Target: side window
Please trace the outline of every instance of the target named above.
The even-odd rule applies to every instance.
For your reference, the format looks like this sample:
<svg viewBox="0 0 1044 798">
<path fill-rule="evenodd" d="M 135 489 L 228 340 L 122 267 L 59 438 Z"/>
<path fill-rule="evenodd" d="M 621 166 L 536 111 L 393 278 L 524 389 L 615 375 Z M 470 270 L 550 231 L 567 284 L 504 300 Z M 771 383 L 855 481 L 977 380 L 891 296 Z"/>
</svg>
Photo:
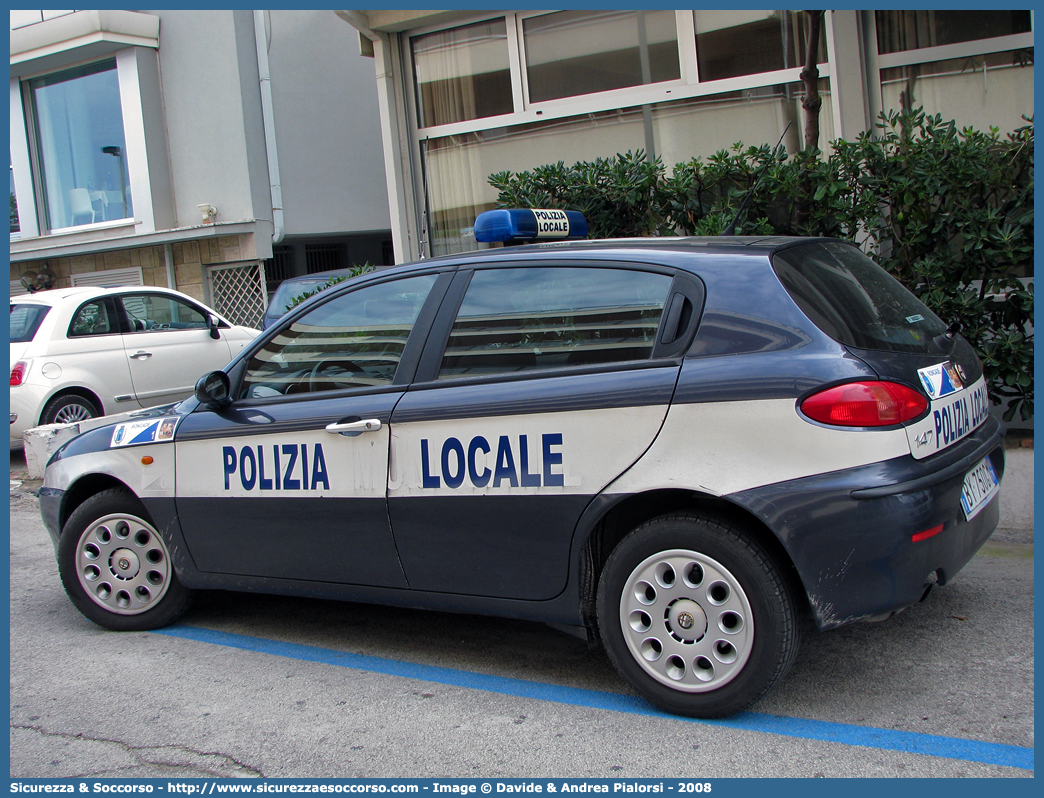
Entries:
<svg viewBox="0 0 1044 798">
<path fill-rule="evenodd" d="M 248 362 L 240 398 L 257 398 L 391 384 L 411 331 L 437 276 L 423 275 L 364 287 L 323 303 L 278 332 Z"/>
<path fill-rule="evenodd" d="M 22 343 L 32 341 L 36 333 L 50 309 L 46 306 L 27 304 L 11 304 L 10 327 L 10 343 Z"/>
<path fill-rule="evenodd" d="M 127 314 L 131 332 L 152 331 L 160 332 L 173 330 L 196 329 L 208 329 L 207 319 L 200 309 L 173 297 L 151 294 L 131 294 L 120 297 Z"/>
<path fill-rule="evenodd" d="M 478 270 L 472 278 L 456 318 L 439 373 L 439 379 L 496 374 L 546 368 L 577 366 L 644 360 L 651 356 L 672 277 L 666 275 L 625 269 L 602 268 L 544 267 Z"/>
<path fill-rule="evenodd" d="M 103 297 L 83 304 L 75 313 L 69 329 L 69 336 L 74 337 L 109 334 L 118 331 L 106 307 L 106 302 Z"/>
</svg>

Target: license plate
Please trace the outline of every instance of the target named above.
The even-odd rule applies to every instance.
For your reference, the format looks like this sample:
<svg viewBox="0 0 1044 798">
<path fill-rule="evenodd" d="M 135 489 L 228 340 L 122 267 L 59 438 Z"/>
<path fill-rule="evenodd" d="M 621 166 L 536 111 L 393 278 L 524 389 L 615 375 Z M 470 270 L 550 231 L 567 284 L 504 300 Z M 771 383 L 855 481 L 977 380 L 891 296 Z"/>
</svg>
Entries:
<svg viewBox="0 0 1044 798">
<path fill-rule="evenodd" d="M 966 476 L 963 485 L 961 497 L 961 503 L 965 516 L 969 520 L 982 510 L 993 496 L 999 489 L 999 483 L 990 458 L 987 457 L 975 466 Z"/>
</svg>

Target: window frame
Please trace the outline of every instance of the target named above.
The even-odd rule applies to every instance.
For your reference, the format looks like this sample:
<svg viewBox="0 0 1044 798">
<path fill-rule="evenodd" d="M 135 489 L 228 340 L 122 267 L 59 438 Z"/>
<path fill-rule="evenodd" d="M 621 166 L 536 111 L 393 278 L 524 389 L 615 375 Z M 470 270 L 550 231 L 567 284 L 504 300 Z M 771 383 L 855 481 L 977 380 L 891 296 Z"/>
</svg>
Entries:
<svg viewBox="0 0 1044 798">
<path fill-rule="evenodd" d="M 878 35 L 875 11 L 862 11 L 860 15 L 867 32 L 866 49 L 869 111 L 873 119 L 884 110 L 884 91 L 882 83 L 882 72 L 889 69 L 911 67 L 921 65 L 1034 48 L 1035 31 L 977 40 L 907 50 L 883 54 L 878 53 Z M 1035 28 L 1035 14 L 1031 10 L 1031 26 Z"/>
<path fill-rule="evenodd" d="M 178 332 L 188 330 L 204 330 L 209 329 L 209 317 L 214 316 L 218 321 L 218 327 L 228 329 L 229 325 L 204 306 L 186 297 L 148 290 L 147 286 L 142 286 L 142 290 L 132 290 L 113 295 L 117 308 L 117 313 L 120 319 L 121 331 L 127 334 Z M 132 321 L 135 317 L 126 306 L 125 301 L 128 297 L 144 297 L 146 296 L 179 304 L 202 316 L 204 323 L 203 327 L 178 328 L 172 327 L 162 328 L 158 327 L 144 330 L 134 330 Z"/>
<path fill-rule="evenodd" d="M 704 307 L 705 291 L 702 281 L 694 274 L 660 264 L 634 261 L 554 258 L 528 259 L 521 258 L 501 261 L 486 261 L 462 265 L 449 288 L 431 328 L 411 388 L 416 389 L 438 389 L 564 376 L 572 376 L 679 365 L 696 334 Z M 647 359 L 595 364 L 538 368 L 495 374 L 438 378 L 456 318 L 475 272 L 500 269 L 547 268 L 584 268 L 650 272 L 673 278 L 666 297 L 652 352 Z M 691 304 L 692 312 L 673 340 L 665 344 L 660 341 L 676 294 L 680 294 Z"/>
<path fill-rule="evenodd" d="M 516 110 L 535 109 L 553 109 L 563 107 L 572 107 L 578 98 L 596 97 L 608 99 L 619 97 L 622 101 L 637 92 L 647 92 L 651 90 L 666 92 L 682 87 L 696 78 L 697 70 L 695 63 L 695 29 L 692 23 L 694 18 L 691 11 L 679 12 L 675 10 L 675 30 L 677 39 L 679 63 L 679 78 L 674 80 L 655 82 L 616 89 L 581 94 L 535 102 L 530 100 L 530 90 L 528 78 L 529 67 L 526 55 L 524 22 L 529 19 L 550 15 L 559 11 L 535 11 L 515 13 L 515 49 L 517 53 L 519 66 L 519 78 L 522 85 L 523 101 L 521 105 L 516 105 Z M 691 70 L 686 70 L 686 53 L 683 49 L 682 36 L 687 38 L 688 34 L 681 23 L 684 18 L 689 22 L 688 28 L 693 40 L 692 54 L 694 59 Z M 574 10 L 591 10 L 589 9 L 570 9 Z"/>
<path fill-rule="evenodd" d="M 109 336 L 122 336 L 124 327 L 112 296 L 103 295 L 86 299 L 78 305 L 71 315 L 65 334 L 66 339 L 75 340 L 94 339 Z M 89 304 L 100 304 L 105 310 L 108 317 L 109 331 L 95 333 L 93 332 L 77 333 L 73 331 L 79 313 Z"/>
<path fill-rule="evenodd" d="M 146 143 L 145 109 L 142 103 L 142 90 L 159 90 L 153 79 L 140 68 L 140 51 L 150 51 L 145 47 L 131 46 L 107 54 L 86 58 L 75 58 L 76 50 L 68 50 L 69 58 L 59 66 L 38 71 L 29 71 L 13 76 L 10 81 L 10 152 L 18 204 L 20 232 L 11 234 L 11 242 L 36 238 L 70 238 L 93 234 L 97 231 L 152 232 L 156 230 L 155 210 L 153 206 L 153 182 Z M 46 228 L 42 175 L 36 141 L 37 121 L 32 113 L 30 82 L 38 78 L 59 74 L 68 70 L 115 59 L 125 143 L 124 157 L 133 205 L 133 217 L 58 228 Z"/>
<path fill-rule="evenodd" d="M 455 273 L 455 267 L 445 267 L 438 269 L 428 269 L 393 275 L 386 275 L 356 283 L 343 284 L 322 292 L 315 298 L 292 309 L 246 347 L 228 371 L 234 406 L 245 408 L 362 394 L 373 394 L 402 391 L 412 382 L 430 329 Z M 249 363 L 268 343 L 303 316 L 324 305 L 345 295 L 377 285 L 434 274 L 435 280 L 410 331 L 392 381 L 386 385 L 356 387 L 315 392 L 306 392 L 263 397 L 248 397 L 242 395 Z"/>
<path fill-rule="evenodd" d="M 532 103 L 528 102 L 527 72 L 522 20 L 548 14 L 554 11 L 527 11 L 478 14 L 457 20 L 451 25 L 439 24 L 411 29 L 401 35 L 398 57 L 404 80 L 404 93 L 414 146 L 414 158 L 421 159 L 420 146 L 425 139 L 469 133 L 536 122 L 556 120 L 618 108 L 640 106 L 800 82 L 801 65 L 785 69 L 709 81 L 700 81 L 697 67 L 695 18 L 693 10 L 677 10 L 675 15 L 680 66 L 680 79 Z M 421 128 L 416 101 L 416 79 L 411 58 L 413 37 L 493 19 L 506 19 L 508 33 L 509 63 L 514 104 L 512 113 Z M 832 25 L 825 19 L 822 31 L 826 44 L 827 60 L 818 65 L 820 79 L 833 80 L 834 31 Z"/>
<path fill-rule="evenodd" d="M 30 160 L 34 177 L 34 198 L 39 226 L 54 234 L 95 229 L 106 226 L 106 222 L 94 222 L 61 226 L 51 226 L 45 192 L 45 171 L 40 143 L 42 130 L 39 124 L 39 110 L 33 83 L 43 78 L 60 75 L 83 67 L 104 66 L 103 69 L 70 79 L 77 80 L 93 75 L 114 72 L 117 84 L 117 91 L 121 104 L 121 128 L 124 121 L 119 69 L 116 58 L 109 56 L 37 75 L 22 78 L 23 103 Z M 132 215 L 108 221 L 108 226 L 124 226 L 133 216 L 133 190 L 128 187 L 128 198 Z M 59 181 L 58 169 L 52 164 L 51 180 L 57 182 L 59 191 L 70 191 L 69 187 Z M 122 150 L 127 150 L 125 132 L 121 140 Z M 123 159 L 125 154 L 118 156 Z"/>
<path fill-rule="evenodd" d="M 927 47 L 876 55 L 878 71 L 890 68 L 910 66 L 941 61 L 951 60 L 1021 49 L 1034 49 L 1034 32 L 1029 32 L 985 39 L 981 39 L 952 44 Z M 876 26 L 874 40 L 876 46 Z"/>
</svg>

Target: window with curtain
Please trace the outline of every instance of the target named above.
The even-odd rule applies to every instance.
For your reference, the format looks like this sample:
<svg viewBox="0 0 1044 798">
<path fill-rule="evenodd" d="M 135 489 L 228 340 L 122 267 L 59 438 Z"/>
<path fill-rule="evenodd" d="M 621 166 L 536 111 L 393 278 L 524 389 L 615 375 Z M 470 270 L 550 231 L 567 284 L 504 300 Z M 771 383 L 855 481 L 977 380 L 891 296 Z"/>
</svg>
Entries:
<svg viewBox="0 0 1044 798">
<path fill-rule="evenodd" d="M 1004 133 L 1028 124 L 1023 117 L 1032 117 L 1034 112 L 1033 64 L 1034 58 L 1033 47 L 1018 50 L 978 55 L 881 69 L 880 76 L 883 108 L 892 110 L 921 108 L 928 114 L 941 114 L 943 118 L 955 120 L 959 127 L 971 126 L 983 131 L 995 126 Z"/>
<path fill-rule="evenodd" d="M 18 233 L 20 229 L 14 177 L 13 162 L 10 168 L 10 234 Z"/>
<path fill-rule="evenodd" d="M 925 11 L 875 11 L 878 46 L 878 53 L 884 54 L 998 37 L 1032 31 L 1030 10 L 964 11 L 929 10 Z"/>
<path fill-rule="evenodd" d="M 431 255 L 441 255 L 485 247 L 475 241 L 472 226 L 477 215 L 496 206 L 497 192 L 488 182 L 489 175 L 505 170 L 517 173 L 560 161 L 568 165 L 643 149 L 646 141 L 642 106 L 632 106 L 563 118 L 427 139 L 421 143 L 426 168 Z M 800 147 L 802 85 L 782 84 L 652 104 L 649 112 L 657 151 L 667 168 L 695 157 L 708 158 L 719 150 L 731 148 L 738 138 L 748 145 L 776 144 L 789 121 L 794 120 L 784 144 L 793 152 Z M 819 80 L 824 104 L 820 117 L 822 143 L 835 139 L 829 79 Z"/>
<path fill-rule="evenodd" d="M 513 112 L 506 21 L 502 18 L 489 21 L 412 37 L 411 46 L 420 127 L 429 127 Z"/>
<path fill-rule="evenodd" d="M 530 102 L 536 102 L 680 79 L 680 70 L 675 13 L 670 10 L 642 11 L 590 11 L 572 10 L 522 19 Z"/>
<path fill-rule="evenodd" d="M 37 158 L 43 190 L 47 227 L 53 230 L 133 217 L 119 87 L 115 60 L 109 60 L 33 79 L 28 84 Z"/>
<path fill-rule="evenodd" d="M 695 10 L 694 15 L 695 20 L 697 60 L 700 82 L 718 80 L 804 66 L 808 27 L 808 17 L 801 11 L 765 10 Z M 821 34 L 818 63 L 826 62 L 826 36 Z"/>
</svg>

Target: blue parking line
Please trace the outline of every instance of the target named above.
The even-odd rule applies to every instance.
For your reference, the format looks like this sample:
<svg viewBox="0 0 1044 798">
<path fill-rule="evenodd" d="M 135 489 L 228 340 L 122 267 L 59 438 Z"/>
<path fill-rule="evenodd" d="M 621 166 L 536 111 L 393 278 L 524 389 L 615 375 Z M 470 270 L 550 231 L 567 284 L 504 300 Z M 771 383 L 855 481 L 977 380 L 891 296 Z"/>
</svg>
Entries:
<svg viewBox="0 0 1044 798">
<path fill-rule="evenodd" d="M 369 656 L 182 625 L 156 630 L 160 634 L 266 654 L 507 695 L 591 708 L 650 716 L 771 734 L 1025 769 L 1034 770 L 1034 750 L 1030 748 L 918 733 L 749 712 L 745 712 L 720 720 L 701 720 L 682 717 L 663 712 L 639 697 L 541 683 Z"/>
</svg>

